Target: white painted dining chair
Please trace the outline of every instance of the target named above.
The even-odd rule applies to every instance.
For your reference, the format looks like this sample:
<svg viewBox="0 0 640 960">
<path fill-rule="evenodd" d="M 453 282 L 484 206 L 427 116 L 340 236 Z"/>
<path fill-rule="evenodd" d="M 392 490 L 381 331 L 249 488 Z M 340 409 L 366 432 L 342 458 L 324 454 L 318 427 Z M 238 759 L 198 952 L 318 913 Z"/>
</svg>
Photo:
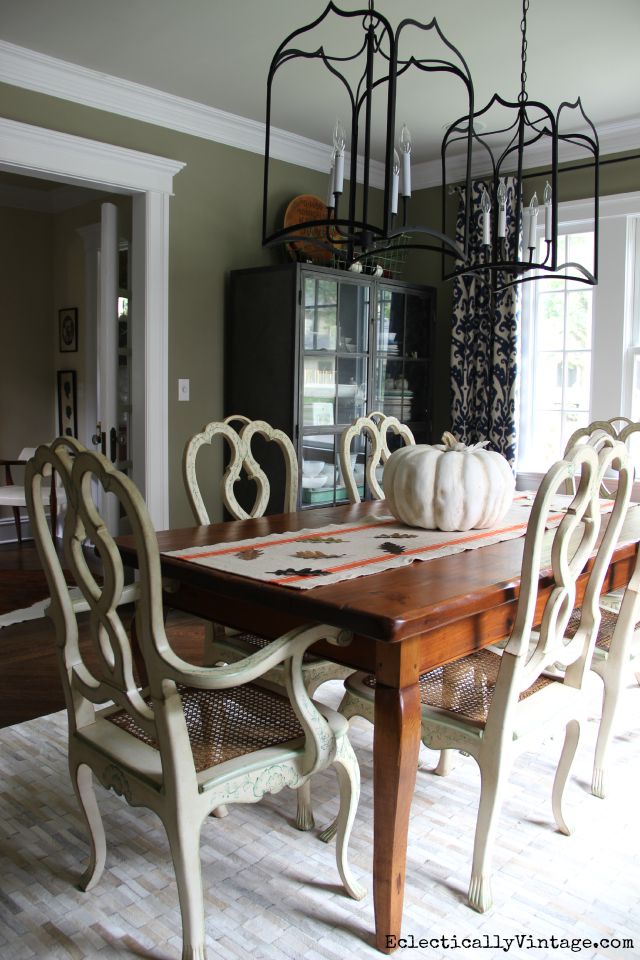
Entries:
<svg viewBox="0 0 640 960">
<path fill-rule="evenodd" d="M 583 685 L 588 672 L 600 620 L 599 595 L 625 517 L 632 484 L 632 473 L 624 444 L 609 439 L 598 453 L 591 445 L 576 446 L 567 458 L 552 465 L 536 494 L 525 538 L 520 592 L 514 627 L 503 650 L 484 649 L 420 676 L 422 743 L 434 750 L 459 750 L 474 757 L 480 769 L 480 794 L 468 904 L 481 913 L 491 907 L 491 861 L 497 822 L 514 755 L 540 741 L 549 730 L 565 728 L 565 738 L 552 789 L 552 810 L 561 833 L 571 833 L 563 807 L 564 793 L 584 720 Z M 615 470 L 618 481 L 614 505 L 586 586 L 579 627 L 571 637 L 565 632 L 575 602 L 576 582 L 595 546 L 601 523 L 599 492 L 601 482 L 608 471 Z M 346 717 L 361 716 L 374 721 L 375 677 L 358 671 L 345 681 L 346 692 L 339 709 Z M 558 509 L 553 501 L 571 476 L 580 478 L 574 498 L 556 530 L 547 531 L 548 515 Z M 544 571 L 545 595 L 540 595 L 540 574 Z M 332 838 L 333 825 L 321 834 L 324 840 Z M 560 676 L 553 669 L 558 662 L 564 667 Z M 544 674 L 549 667 L 555 675 Z"/>
<path fill-rule="evenodd" d="M 20 452 L 17 459 L 13 460 L 0 459 L 0 467 L 4 467 L 4 484 L 0 485 L 0 506 L 8 507 L 12 509 L 15 524 L 17 543 L 22 544 L 22 524 L 21 509 L 26 510 L 27 505 L 25 484 L 15 484 L 11 467 L 24 467 L 26 463 L 35 452 L 36 447 L 25 447 Z M 58 507 L 64 505 L 65 497 L 64 486 L 49 473 L 49 483 L 42 488 L 42 501 L 48 505 L 52 530 L 55 537 L 58 515 Z"/>
<path fill-rule="evenodd" d="M 36 541 L 52 595 L 51 613 L 69 720 L 69 766 L 73 785 L 89 834 L 92 854 L 80 888 L 88 891 L 99 881 L 106 861 L 106 839 L 93 784 L 93 776 L 133 807 L 142 806 L 156 812 L 166 830 L 175 871 L 183 926 L 182 960 L 202 960 L 206 957 L 204 912 L 199 845 L 202 826 L 213 809 L 226 803 L 254 803 L 286 786 L 297 789 L 319 771 L 333 764 L 337 773 L 340 797 L 337 866 L 348 895 L 359 900 L 365 892 L 351 874 L 347 859 L 347 846 L 359 795 L 359 768 L 348 738 L 348 724 L 337 712 L 311 702 L 302 681 L 302 657 L 309 646 L 321 639 L 338 644 L 350 641 L 350 636 L 334 628 L 316 624 L 292 630 L 236 664 L 205 668 L 183 661 L 170 647 L 164 628 L 160 563 L 157 541 L 145 503 L 133 482 L 100 454 L 82 450 L 71 461 L 67 450 L 40 447 L 27 465 L 27 493 Z M 137 630 L 149 684 L 140 690 L 134 677 L 131 644 L 118 610 L 125 577 L 121 557 L 93 499 L 96 486 L 116 497 L 131 527 L 139 563 L 140 590 L 136 613 Z M 65 560 L 91 609 L 90 632 L 92 655 L 89 663 L 78 643 L 78 629 L 62 568 L 45 521 L 40 492 L 47 471 L 53 467 L 63 477 L 69 502 L 63 536 Z M 103 583 L 98 583 L 87 564 L 84 545 L 86 536 L 95 545 L 104 569 Z M 265 680 L 266 673 L 278 664 L 285 674 L 286 690 Z"/>
<path fill-rule="evenodd" d="M 242 415 L 232 415 L 221 421 L 212 421 L 186 442 L 183 460 L 183 476 L 188 498 L 197 523 L 207 525 L 210 521 L 198 477 L 197 464 L 198 453 L 221 437 L 229 449 L 229 461 L 220 484 L 223 502 L 230 514 L 236 519 L 262 516 L 269 503 L 271 489 L 268 477 L 252 451 L 252 441 L 258 436 L 277 445 L 284 459 L 285 467 L 284 512 L 295 511 L 297 506 L 298 472 L 297 458 L 292 442 L 284 432 L 263 421 L 252 421 Z M 268 644 L 270 640 L 256 634 L 229 629 L 208 621 L 205 625 L 205 641 L 204 662 L 209 665 L 221 662 L 236 662 Z M 313 696 L 319 686 L 330 680 L 346 678 L 353 670 L 306 653 L 302 663 L 302 677 L 309 696 Z M 297 826 L 302 830 L 311 829 L 314 825 L 308 782 L 298 792 Z M 235 494 L 235 486 L 243 472 L 256 486 L 255 500 L 249 512 L 240 504 Z M 282 667 L 276 666 L 268 677 L 272 682 L 283 684 L 285 679 Z"/>
<path fill-rule="evenodd" d="M 603 799 L 606 794 L 606 759 L 613 735 L 620 694 L 627 677 L 631 674 L 634 664 L 640 657 L 640 601 L 637 596 L 640 589 L 640 557 L 628 586 L 623 590 L 603 595 L 600 600 L 600 623 L 591 661 L 591 670 L 601 678 L 603 685 L 601 716 L 595 750 L 591 789 L 593 795 Z M 607 421 L 595 421 L 573 433 L 567 444 L 567 452 L 577 443 L 587 443 L 599 449 L 608 437 L 619 440 L 628 447 L 633 436 L 640 433 L 640 422 L 634 422 L 625 417 L 617 417 Z M 566 633 L 573 636 L 580 622 L 580 609 L 576 608 L 570 619 Z M 600 492 L 601 497 L 612 497 L 613 491 L 609 478 L 604 477 Z M 636 679 L 640 684 L 640 674 L 636 674 Z"/>
<path fill-rule="evenodd" d="M 401 438 L 405 445 L 415 445 L 415 439 L 410 428 L 395 417 L 386 415 L 378 410 L 358 418 L 342 432 L 339 441 L 339 455 L 340 469 L 349 501 L 353 503 L 361 502 L 357 479 L 355 475 L 355 458 L 351 451 L 354 440 L 364 437 L 368 443 L 366 461 L 363 474 L 363 478 L 374 499 L 384 499 L 384 492 L 377 473 L 385 464 L 391 453 L 388 443 L 389 431 Z"/>
</svg>

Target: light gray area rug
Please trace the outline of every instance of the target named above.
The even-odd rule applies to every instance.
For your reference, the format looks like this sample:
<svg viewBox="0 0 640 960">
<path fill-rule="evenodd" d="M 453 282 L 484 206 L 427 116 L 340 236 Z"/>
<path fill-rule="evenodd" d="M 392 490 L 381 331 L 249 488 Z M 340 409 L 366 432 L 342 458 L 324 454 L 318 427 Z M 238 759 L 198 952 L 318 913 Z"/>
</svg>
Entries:
<svg viewBox="0 0 640 960">
<path fill-rule="evenodd" d="M 600 692 L 595 677 L 592 710 L 568 792 L 568 805 L 577 829 L 568 839 L 554 830 L 549 794 L 560 742 L 549 742 L 539 755 L 525 754 L 516 762 L 499 826 L 494 865 L 494 908 L 480 916 L 465 906 L 479 779 L 474 761 L 460 756 L 450 777 L 442 780 L 428 771 L 436 756 L 426 752 L 418 776 L 411 821 L 403 931 L 408 943 L 396 956 L 454 959 L 613 957 L 624 960 L 640 957 L 640 837 L 638 795 L 640 780 L 640 688 L 632 681 L 625 692 L 611 754 L 609 798 L 601 801 L 589 793 Z M 75 885 L 86 864 L 88 847 L 66 767 L 66 714 L 59 713 L 0 731 L 0 956 L 3 960 L 178 959 L 181 951 L 181 930 L 176 888 L 165 835 L 156 817 L 97 787 L 109 845 L 106 871 L 95 890 L 82 894 Z M 332 849 L 317 840 L 317 830 L 303 834 L 294 829 L 295 797 L 289 790 L 250 807 L 233 806 L 227 819 L 208 818 L 201 834 L 209 958 L 249 958 L 335 960 L 381 956 L 372 945 L 373 907 L 371 896 L 357 904 L 342 894 Z M 363 793 L 351 847 L 352 864 L 360 880 L 371 890 L 372 816 L 372 728 L 362 720 L 352 721 L 352 739 L 362 765 Z M 334 776 L 330 772 L 315 778 L 314 801 L 319 828 L 331 820 L 336 809 Z M 341 686 L 335 681 L 320 690 L 321 697 L 336 706 Z M 621 945 L 602 947 L 606 939 Z"/>
</svg>

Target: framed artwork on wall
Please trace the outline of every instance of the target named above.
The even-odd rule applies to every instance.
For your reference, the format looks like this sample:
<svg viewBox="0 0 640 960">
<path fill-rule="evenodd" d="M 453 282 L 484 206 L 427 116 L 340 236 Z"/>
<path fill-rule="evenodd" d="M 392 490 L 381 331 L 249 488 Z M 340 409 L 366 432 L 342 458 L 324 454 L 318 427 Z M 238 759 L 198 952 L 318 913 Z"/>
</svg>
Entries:
<svg viewBox="0 0 640 960">
<path fill-rule="evenodd" d="M 59 348 L 60 352 L 77 352 L 78 348 L 78 312 L 77 308 L 64 308 L 59 311 Z"/>
<path fill-rule="evenodd" d="M 76 370 L 71 370 L 57 371 L 58 422 L 58 431 L 60 436 L 78 437 L 77 421 Z"/>
</svg>

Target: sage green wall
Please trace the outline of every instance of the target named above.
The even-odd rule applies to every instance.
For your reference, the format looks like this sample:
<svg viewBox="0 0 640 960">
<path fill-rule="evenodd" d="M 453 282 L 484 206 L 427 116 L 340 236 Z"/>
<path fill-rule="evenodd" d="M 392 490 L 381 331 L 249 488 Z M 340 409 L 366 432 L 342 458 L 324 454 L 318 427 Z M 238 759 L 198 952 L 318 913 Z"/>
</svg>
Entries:
<svg viewBox="0 0 640 960">
<path fill-rule="evenodd" d="M 181 460 L 185 439 L 210 420 L 222 416 L 223 364 L 223 326 L 228 272 L 233 269 L 276 262 L 286 256 L 283 248 L 263 249 L 261 243 L 263 161 L 259 155 L 7 85 L 0 85 L 0 100 L 4 117 L 181 161 L 187 165 L 174 179 L 174 194 L 170 203 L 169 296 L 169 470 L 170 524 L 187 525 L 193 522 L 182 486 Z M 326 176 L 290 164 L 274 162 L 271 175 L 274 201 L 282 210 L 295 195 L 309 192 L 325 196 Z M 190 402 L 177 401 L 177 379 L 185 377 L 191 379 Z"/>
<path fill-rule="evenodd" d="M 54 434 L 55 382 L 53 351 L 55 333 L 52 321 L 53 283 L 52 257 L 53 245 L 52 221 L 48 214 L 2 207 L 0 213 L 0 314 L 2 337 L 0 352 L 0 457 L 8 459 L 17 458 L 22 448 L 50 440 Z M 13 470 L 14 483 L 22 483 L 21 469 Z M 9 509 L 1 508 L 2 517 L 12 517 Z"/>
</svg>

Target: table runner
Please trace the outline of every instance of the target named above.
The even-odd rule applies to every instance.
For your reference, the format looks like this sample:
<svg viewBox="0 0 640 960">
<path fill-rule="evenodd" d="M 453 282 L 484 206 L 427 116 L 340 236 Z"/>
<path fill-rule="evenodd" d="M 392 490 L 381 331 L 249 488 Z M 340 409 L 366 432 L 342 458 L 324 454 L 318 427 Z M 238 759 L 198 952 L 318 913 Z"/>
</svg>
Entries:
<svg viewBox="0 0 640 960">
<path fill-rule="evenodd" d="M 492 528 L 459 532 L 446 532 L 409 527 L 390 516 L 364 517 L 351 523 L 336 524 L 238 541 L 172 551 L 166 555 L 243 576 L 297 589 L 307 589 L 403 566 L 418 560 L 428 560 L 524 536 L 526 530 L 534 495 L 522 492 L 515 497 L 512 505 L 500 524 Z M 554 502 L 548 525 L 557 525 L 572 497 L 559 495 Z"/>
</svg>

